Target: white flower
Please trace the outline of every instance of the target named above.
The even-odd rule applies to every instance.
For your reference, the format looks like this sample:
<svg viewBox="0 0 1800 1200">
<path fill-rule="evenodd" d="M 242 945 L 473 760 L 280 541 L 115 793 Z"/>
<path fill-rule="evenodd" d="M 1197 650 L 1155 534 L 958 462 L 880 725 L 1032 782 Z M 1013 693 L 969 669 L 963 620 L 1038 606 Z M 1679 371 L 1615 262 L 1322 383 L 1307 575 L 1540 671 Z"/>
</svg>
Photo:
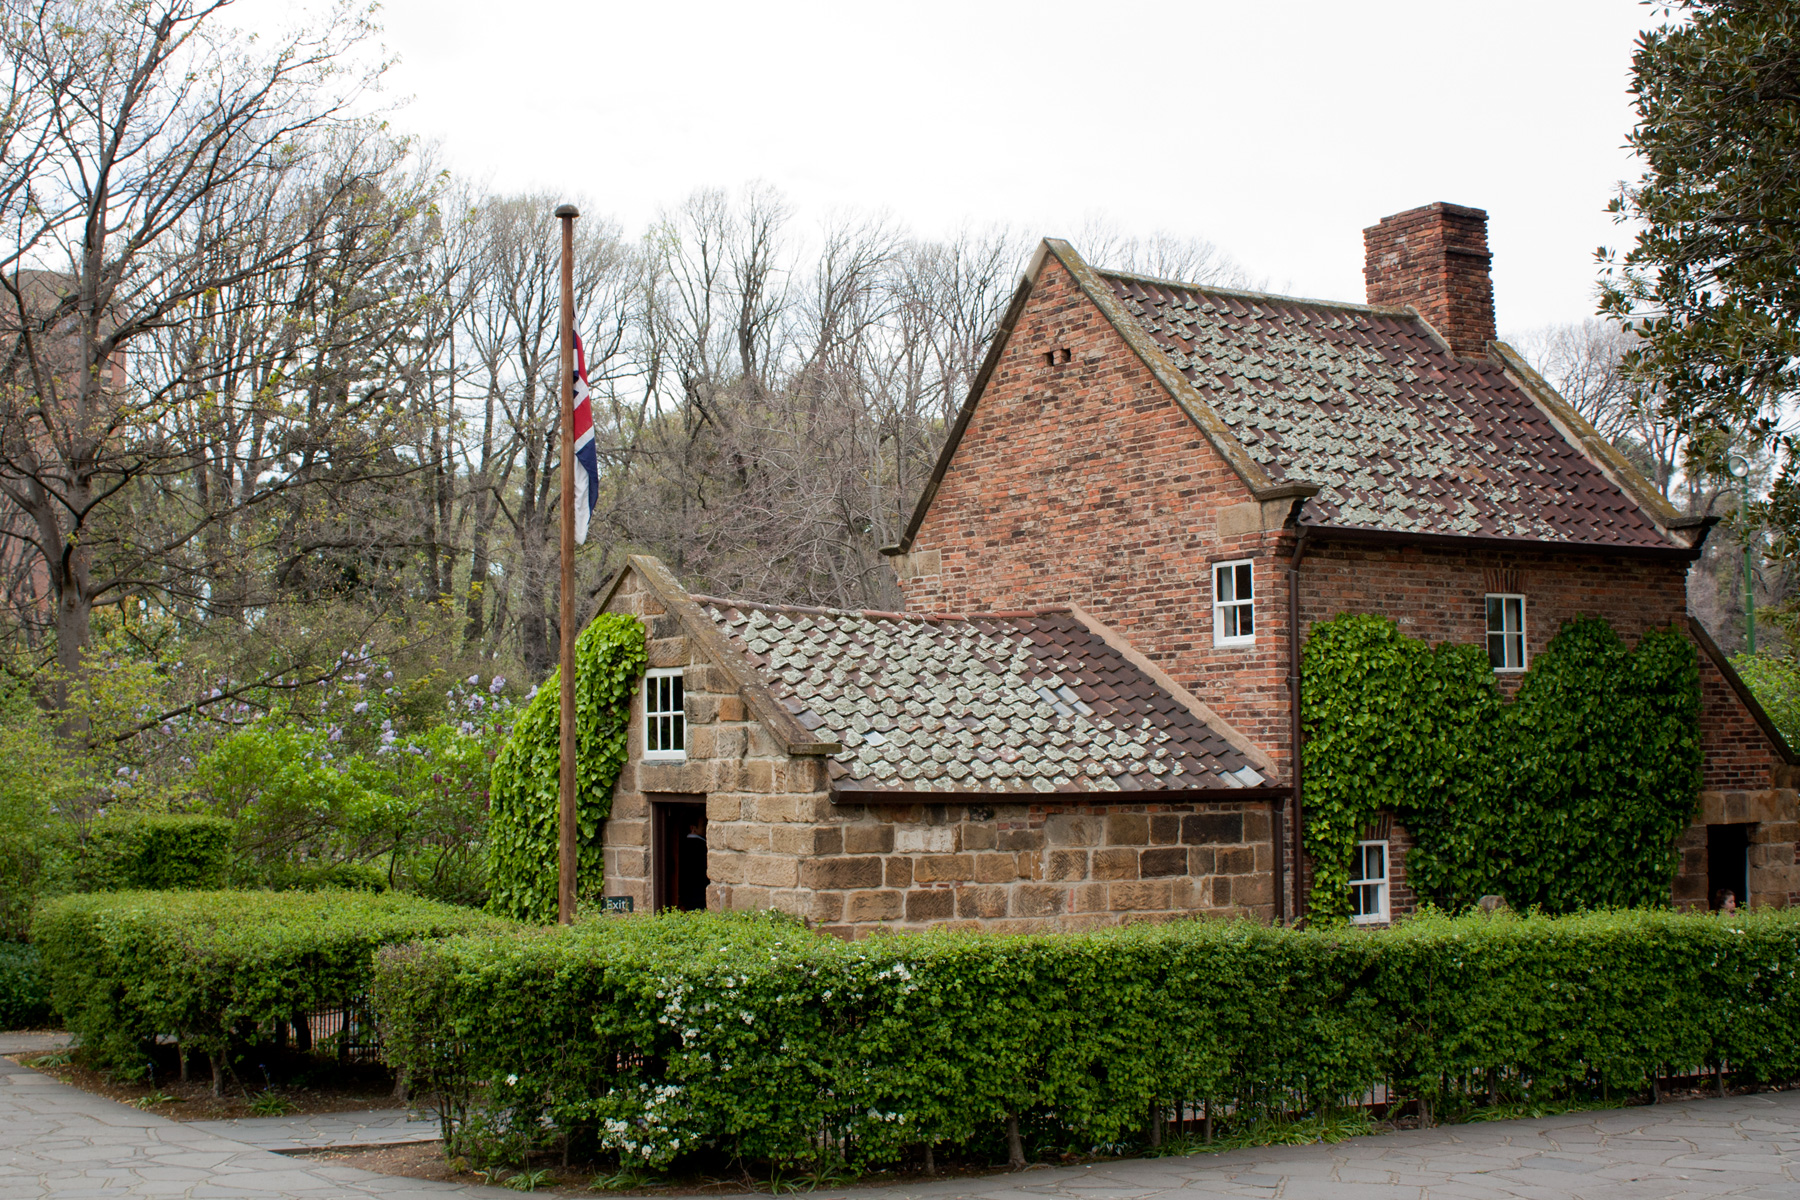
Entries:
<svg viewBox="0 0 1800 1200">
<path fill-rule="evenodd" d="M 468 678 L 467 683 L 471 685 L 475 685 L 479 683 L 479 674 L 474 674 Z"/>
<path fill-rule="evenodd" d="M 516 1086 L 518 1081 L 518 1076 L 515 1074 L 509 1074 L 505 1081 L 508 1086 Z"/>
</svg>

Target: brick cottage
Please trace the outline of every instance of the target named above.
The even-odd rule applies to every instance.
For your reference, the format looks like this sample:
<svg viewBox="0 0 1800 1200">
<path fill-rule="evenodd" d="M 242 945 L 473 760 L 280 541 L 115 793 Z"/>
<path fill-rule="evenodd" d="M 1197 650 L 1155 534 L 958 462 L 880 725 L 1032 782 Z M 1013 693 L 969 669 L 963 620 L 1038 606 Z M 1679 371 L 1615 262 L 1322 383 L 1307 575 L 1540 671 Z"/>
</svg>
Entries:
<svg viewBox="0 0 1800 1200">
<path fill-rule="evenodd" d="M 1499 685 L 1509 691 L 1567 618 L 1602 616 L 1629 642 L 1655 627 L 1683 628 L 1700 649 L 1705 785 L 1673 888 L 1677 904 L 1699 907 L 1722 886 L 1768 906 L 1800 899 L 1796 759 L 1711 639 L 1686 613 L 1686 578 L 1711 522 L 1679 514 L 1511 349 L 1496 340 L 1484 211 L 1440 203 L 1387 218 L 1365 231 L 1367 305 L 1280 297 L 1095 270 L 1065 242 L 1045 240 L 1016 293 L 893 558 L 909 613 L 856 613 L 764 606 L 688 594 L 655 559 L 632 558 L 601 602 L 648 623 L 653 666 L 633 713 L 632 748 L 604 834 L 607 890 L 646 906 L 781 907 L 845 934 L 955 922 L 1004 929 L 1066 928 L 1205 912 L 1290 920 L 1303 915 L 1305 782 L 1296 767 L 1298 651 L 1312 623 L 1349 611 L 1389 615 L 1412 637 L 1487 645 Z M 1382 922 L 1408 910 L 1404 828 L 1384 817 L 1358 852 L 1357 919 Z"/>
</svg>

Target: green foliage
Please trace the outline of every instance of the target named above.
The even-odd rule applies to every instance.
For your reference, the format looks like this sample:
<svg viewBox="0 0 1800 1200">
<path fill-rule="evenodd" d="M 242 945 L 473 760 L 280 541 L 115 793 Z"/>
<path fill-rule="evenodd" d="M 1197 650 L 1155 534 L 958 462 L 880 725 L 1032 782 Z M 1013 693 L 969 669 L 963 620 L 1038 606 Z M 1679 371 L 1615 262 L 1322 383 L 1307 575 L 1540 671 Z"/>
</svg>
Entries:
<svg viewBox="0 0 1800 1200">
<path fill-rule="evenodd" d="M 221 887 L 227 878 L 235 829 L 232 821 L 207 815 L 130 813 L 100 818 L 91 824 L 79 852 L 78 885 L 87 891 L 201 889 Z"/>
<path fill-rule="evenodd" d="M 56 1006 L 97 1064 L 128 1076 L 142 1069 L 144 1044 L 158 1035 L 174 1035 L 189 1047 L 220 1057 L 297 1013 L 319 1007 L 343 1006 L 368 991 L 375 950 L 388 944 L 503 927 L 502 921 L 472 911 L 410 897 L 339 892 L 121 892 L 64 896 L 41 905 L 32 930 Z"/>
<path fill-rule="evenodd" d="M 1800 482 L 1794 471 L 1799 443 L 1779 429 L 1784 407 L 1800 381 L 1800 186 L 1792 168 L 1800 149 L 1800 9 L 1789 3 L 1744 3 L 1737 0 L 1670 0 L 1662 26 L 1645 32 L 1634 55 L 1631 88 L 1638 121 L 1628 141 L 1644 162 L 1644 173 L 1612 202 L 1613 212 L 1636 228 L 1636 243 L 1619 263 L 1604 249 L 1603 309 L 1634 326 L 1644 343 L 1626 362 L 1645 390 L 1660 398 L 1664 413 L 1692 432 L 1700 464 L 1717 469 L 1728 449 L 1779 443 L 1784 465 L 1769 506 L 1775 528 L 1789 544 L 1800 530 Z"/>
<path fill-rule="evenodd" d="M 380 955 L 374 994 L 390 1057 L 441 1112 L 451 1153 L 480 1156 L 485 1140 L 504 1134 L 516 1163 L 525 1137 L 591 1139 L 637 1167 L 659 1169 L 699 1146 L 786 1170 L 841 1154 L 856 1164 L 892 1161 L 920 1145 L 978 1146 L 992 1139 L 1010 1112 L 1048 1144 L 1085 1148 L 1137 1139 L 1151 1104 L 1211 1102 L 1226 1137 L 1332 1112 L 1382 1080 L 1443 1110 L 1496 1091 L 1504 1103 L 1642 1090 L 1665 1065 L 1727 1062 L 1762 1079 L 1800 1071 L 1800 1046 L 1790 1034 L 1800 1016 L 1800 914 L 1758 911 L 1729 917 L 1639 910 L 1560 918 L 1424 916 L 1389 930 L 1279 929 L 1243 922 L 1191 921 L 1072 935 L 1003 936 L 942 932 L 845 942 L 760 915 L 695 913 L 612 919 L 388 949 Z"/>
<path fill-rule="evenodd" d="M 544 923 L 556 919 L 557 907 L 558 818 L 560 783 L 560 673 L 555 671 L 538 690 L 494 764 L 488 851 L 489 910 L 519 919 Z M 626 614 L 602 614 L 583 631 L 575 646 L 576 670 L 578 877 L 584 898 L 599 895 L 603 886 L 603 865 L 598 833 L 611 808 L 612 790 L 627 757 L 627 726 L 632 696 L 647 661 L 643 625 Z"/>
<path fill-rule="evenodd" d="M 1732 657 L 1732 663 L 1790 746 L 1800 746 L 1800 660 L 1767 652 L 1755 654 L 1740 654 Z"/>
<path fill-rule="evenodd" d="M 1503 894 L 1514 907 L 1560 911 L 1664 903 L 1677 862 L 1674 842 L 1692 815 L 1700 784 L 1698 664 L 1692 644 L 1673 630 L 1650 631 L 1632 653 L 1603 620 L 1583 617 L 1569 621 L 1533 663 L 1510 704 L 1501 700 L 1485 655 L 1478 646 L 1427 647 L 1381 616 L 1346 615 L 1315 626 L 1303 654 L 1307 845 L 1316 862 L 1311 908 L 1315 921 L 1341 921 L 1348 911 L 1348 870 L 1354 842 L 1380 811 L 1391 812 L 1408 826 L 1416 841 L 1406 863 L 1414 889 L 1456 909 L 1488 893 Z"/>
<path fill-rule="evenodd" d="M 1342 920 L 1349 911 L 1348 877 L 1354 844 L 1380 811 L 1390 811 L 1408 822 L 1420 847 L 1408 860 L 1409 876 L 1429 895 L 1444 891 L 1446 843 L 1456 837 L 1447 814 L 1467 812 L 1488 784 L 1491 757 L 1485 750 L 1502 707 L 1483 648 L 1449 643 L 1434 648 L 1404 635 L 1384 616 L 1348 614 L 1314 626 L 1303 652 L 1302 716 L 1305 725 L 1306 845 L 1315 862 L 1310 911 L 1314 920 Z"/>
<path fill-rule="evenodd" d="M 0 1029 L 18 1029 L 42 1025 L 50 1019 L 51 1007 L 36 948 L 28 944 L 0 942 Z"/>
<path fill-rule="evenodd" d="M 269 883 L 272 890 L 282 891 L 293 890 L 309 891 L 340 890 L 379 893 L 389 890 L 387 875 L 372 864 L 339 862 L 316 866 L 287 866 L 272 873 Z"/>
</svg>

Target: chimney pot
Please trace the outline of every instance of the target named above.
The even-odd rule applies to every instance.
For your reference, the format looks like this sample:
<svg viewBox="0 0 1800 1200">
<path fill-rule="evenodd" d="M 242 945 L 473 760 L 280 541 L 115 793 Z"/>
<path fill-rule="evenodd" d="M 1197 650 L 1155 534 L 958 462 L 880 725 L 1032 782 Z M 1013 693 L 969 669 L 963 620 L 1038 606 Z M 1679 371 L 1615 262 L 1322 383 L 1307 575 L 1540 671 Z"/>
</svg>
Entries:
<svg viewBox="0 0 1800 1200">
<path fill-rule="evenodd" d="M 1367 301 L 1374 306 L 1412 306 L 1441 334 L 1459 357 L 1485 357 L 1487 343 L 1497 337 L 1487 241 L 1487 211 L 1440 202 L 1390 216 L 1364 230 Z"/>
</svg>

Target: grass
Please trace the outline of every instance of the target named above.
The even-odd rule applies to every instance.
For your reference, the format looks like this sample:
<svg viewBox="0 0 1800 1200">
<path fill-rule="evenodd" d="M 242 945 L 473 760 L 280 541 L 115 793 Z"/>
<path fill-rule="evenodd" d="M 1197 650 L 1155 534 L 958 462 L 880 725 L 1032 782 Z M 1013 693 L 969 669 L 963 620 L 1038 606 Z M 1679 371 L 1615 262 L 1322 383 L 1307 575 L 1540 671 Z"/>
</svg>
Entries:
<svg viewBox="0 0 1800 1200">
<path fill-rule="evenodd" d="M 287 1098 L 270 1089 L 262 1092 L 250 1101 L 249 1107 L 252 1114 L 258 1117 L 278 1117 L 287 1115 L 297 1110 L 297 1106 Z"/>
<path fill-rule="evenodd" d="M 1340 1142 L 1348 1138 L 1377 1132 L 1377 1123 L 1366 1111 L 1351 1109 L 1298 1118 L 1265 1117 L 1236 1128 L 1222 1123 L 1212 1142 L 1204 1142 L 1199 1134 L 1183 1133 L 1165 1139 L 1160 1147 L 1146 1148 L 1137 1152 L 1146 1157 L 1185 1156 L 1202 1153 L 1216 1153 L 1254 1147 Z"/>
</svg>

